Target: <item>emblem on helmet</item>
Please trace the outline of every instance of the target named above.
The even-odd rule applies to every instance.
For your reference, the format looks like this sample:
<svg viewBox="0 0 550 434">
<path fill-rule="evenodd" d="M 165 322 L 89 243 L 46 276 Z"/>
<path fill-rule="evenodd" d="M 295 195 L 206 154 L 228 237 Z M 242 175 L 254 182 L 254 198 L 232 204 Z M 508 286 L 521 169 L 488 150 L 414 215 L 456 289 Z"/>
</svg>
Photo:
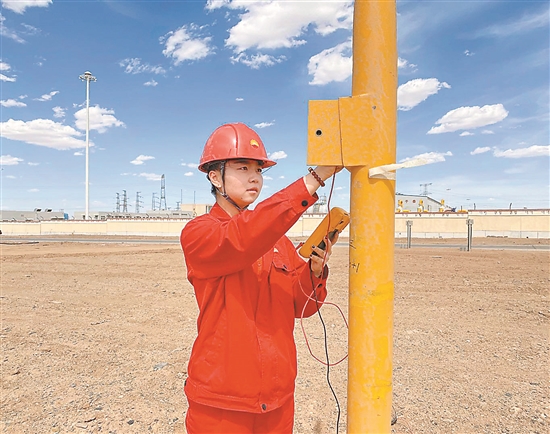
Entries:
<svg viewBox="0 0 550 434">
<path fill-rule="evenodd" d="M 259 144 L 255 139 L 251 139 L 250 141 L 250 145 L 256 148 L 260 147 L 259 146 Z"/>
</svg>

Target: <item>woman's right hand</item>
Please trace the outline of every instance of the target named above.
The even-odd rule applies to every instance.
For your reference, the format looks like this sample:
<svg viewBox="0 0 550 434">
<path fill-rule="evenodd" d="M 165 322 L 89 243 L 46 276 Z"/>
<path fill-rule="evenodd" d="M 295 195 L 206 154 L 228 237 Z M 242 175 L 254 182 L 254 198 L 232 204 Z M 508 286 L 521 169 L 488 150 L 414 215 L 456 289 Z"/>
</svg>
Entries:
<svg viewBox="0 0 550 434">
<path fill-rule="evenodd" d="M 329 178 L 336 173 L 340 172 L 344 167 L 345 166 L 318 166 L 313 170 L 325 181 Z"/>
<path fill-rule="evenodd" d="M 320 186 L 329 178 L 336 173 L 340 172 L 343 168 L 343 166 L 317 166 L 313 171 L 323 182 L 319 182 L 314 175 L 310 173 L 304 177 L 304 180 L 306 187 L 312 196 Z"/>
</svg>

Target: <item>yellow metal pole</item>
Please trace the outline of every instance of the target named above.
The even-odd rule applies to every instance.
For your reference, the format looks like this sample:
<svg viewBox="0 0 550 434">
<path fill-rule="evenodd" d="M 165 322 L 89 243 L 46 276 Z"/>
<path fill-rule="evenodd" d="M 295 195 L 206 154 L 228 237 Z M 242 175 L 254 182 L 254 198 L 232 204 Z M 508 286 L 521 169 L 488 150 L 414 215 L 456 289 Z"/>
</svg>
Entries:
<svg viewBox="0 0 550 434">
<path fill-rule="evenodd" d="M 349 142 L 355 144 L 352 161 L 360 159 L 362 165 L 346 166 L 351 172 L 351 187 L 350 213 L 352 217 L 350 233 L 348 404 L 347 411 L 347 432 L 364 434 L 371 433 L 391 433 L 394 271 L 394 219 L 395 181 L 368 178 L 369 168 L 395 162 L 396 146 L 397 73 L 396 0 L 356 0 L 354 12 L 352 98 L 362 96 L 370 102 L 368 109 L 356 114 L 355 137 Z M 366 136 L 373 140 L 365 141 Z"/>
</svg>

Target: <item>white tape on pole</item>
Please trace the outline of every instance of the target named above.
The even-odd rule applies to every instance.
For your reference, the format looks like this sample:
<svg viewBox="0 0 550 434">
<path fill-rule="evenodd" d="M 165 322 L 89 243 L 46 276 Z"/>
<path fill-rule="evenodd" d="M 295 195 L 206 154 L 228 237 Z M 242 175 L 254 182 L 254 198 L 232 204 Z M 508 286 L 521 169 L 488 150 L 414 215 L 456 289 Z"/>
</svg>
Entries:
<svg viewBox="0 0 550 434">
<path fill-rule="evenodd" d="M 382 179 L 395 180 L 396 176 L 395 171 L 399 169 L 406 168 L 415 167 L 433 163 L 434 161 L 423 158 L 415 158 L 402 163 L 397 163 L 380 166 L 369 169 L 369 178 L 375 178 Z"/>
</svg>

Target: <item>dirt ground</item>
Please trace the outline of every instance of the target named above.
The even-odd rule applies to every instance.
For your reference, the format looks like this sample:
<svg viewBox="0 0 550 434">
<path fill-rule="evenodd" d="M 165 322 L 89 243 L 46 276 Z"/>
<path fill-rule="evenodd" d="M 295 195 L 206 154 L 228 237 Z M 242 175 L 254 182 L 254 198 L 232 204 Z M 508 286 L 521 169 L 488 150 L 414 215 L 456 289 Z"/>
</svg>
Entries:
<svg viewBox="0 0 550 434">
<path fill-rule="evenodd" d="M 183 387 L 188 359 L 196 331 L 197 310 L 191 286 L 187 283 L 182 252 L 177 244 L 41 242 L 0 243 L 1 263 L 1 366 L 0 433 L 183 433 L 186 404 Z M 470 253 L 454 245 L 466 240 L 413 240 L 413 249 L 395 248 L 395 289 L 393 377 L 393 407 L 398 417 L 391 433 L 550 433 L 549 334 L 549 259 L 548 240 L 474 239 L 474 246 L 495 246 L 489 249 L 474 248 Z M 338 407 L 328 385 L 326 368 L 309 355 L 299 322 L 295 332 L 300 367 L 297 381 L 295 433 L 337 433 Z M 330 263 L 329 299 L 347 312 L 348 248 L 337 245 Z M 322 314 L 327 326 L 329 354 L 333 362 L 345 356 L 347 347 L 347 329 L 336 308 L 325 306 Z M 330 368 L 330 381 L 340 406 L 339 433 L 346 433 L 346 390 L 347 362 Z M 303 323 L 314 354 L 324 358 L 324 332 L 317 316 Z"/>
</svg>

